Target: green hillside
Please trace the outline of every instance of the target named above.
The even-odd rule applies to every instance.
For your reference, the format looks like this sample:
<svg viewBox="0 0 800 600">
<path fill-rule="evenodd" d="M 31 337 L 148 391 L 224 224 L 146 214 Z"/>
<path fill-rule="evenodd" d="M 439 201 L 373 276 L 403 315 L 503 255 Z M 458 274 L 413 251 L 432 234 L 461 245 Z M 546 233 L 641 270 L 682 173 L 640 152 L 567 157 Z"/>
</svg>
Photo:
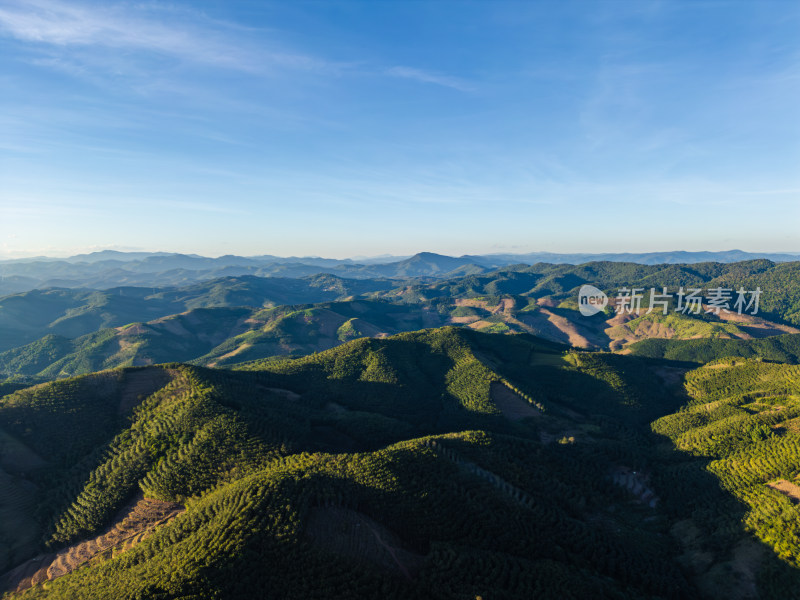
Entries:
<svg viewBox="0 0 800 600">
<path fill-rule="evenodd" d="M 8 377 L 25 376 L 47 379 L 83 374 L 119 366 L 134 366 L 181 361 L 207 366 L 220 366 L 263 358 L 304 355 L 322 351 L 360 337 L 383 337 L 400 332 L 452 324 L 489 333 L 531 334 L 557 342 L 587 348 L 620 350 L 648 338 L 682 339 L 687 338 L 748 338 L 790 328 L 777 324 L 760 321 L 756 324 L 725 322 L 711 315 L 644 314 L 621 320 L 612 312 L 587 319 L 567 300 L 558 307 L 540 307 L 530 298 L 519 296 L 475 296 L 470 298 L 439 298 L 411 303 L 382 300 L 357 300 L 316 304 L 284 305 L 263 309 L 214 307 L 194 309 L 148 322 L 103 329 L 74 339 L 50 335 L 29 344 L 0 353 L 0 373 Z M 655 350 L 648 350 L 646 356 L 663 356 Z"/>
<path fill-rule="evenodd" d="M 47 379 L 89 373 L 103 368 L 183 361 L 213 366 L 278 356 L 297 356 L 328 349 L 357 337 L 379 337 L 405 331 L 452 324 L 492 333 L 526 333 L 582 348 L 620 350 L 646 339 L 729 338 L 747 339 L 799 331 L 785 324 L 795 322 L 798 263 L 775 263 L 759 260 L 732 264 L 652 265 L 606 262 L 577 265 L 523 265 L 489 273 L 461 276 L 431 283 L 382 279 L 353 280 L 322 274 L 299 279 L 245 276 L 229 277 L 167 290 L 127 287 L 103 291 L 58 289 L 40 290 L 0 298 L 0 377 L 28 376 Z M 774 321 L 750 318 L 727 322 L 712 315 L 650 314 L 627 320 L 616 318 L 612 311 L 588 319 L 578 314 L 576 301 L 578 288 L 587 282 L 613 293 L 621 287 L 661 288 L 726 286 L 731 288 L 762 289 L 761 315 Z M 231 324 L 229 310 L 248 306 L 250 314 Z M 638 348 L 648 356 L 661 356 L 661 342 Z"/>
<path fill-rule="evenodd" d="M 245 329 L 243 322 L 253 311 L 245 308 L 217 308 L 213 309 L 198 309 L 144 323 L 136 323 L 117 328 L 108 328 L 70 340 L 59 336 L 50 335 L 27 345 L 0 353 L 0 372 L 9 375 L 25 375 L 48 379 L 89 373 L 119 366 L 136 366 L 175 361 L 188 361 L 207 352 L 231 336 Z"/>
<path fill-rule="evenodd" d="M 308 305 L 286 305 L 268 309 L 232 308 L 199 308 L 144 323 L 133 323 L 117 328 L 108 328 L 73 339 L 50 335 L 29 344 L 0 353 L 0 373 L 9 376 L 32 376 L 47 379 L 84 374 L 120 366 L 139 366 L 176 361 L 184 361 L 213 366 L 275 356 L 307 354 L 328 349 L 355 338 L 378 336 L 443 324 L 447 319 L 431 306 L 411 306 L 372 301 L 354 301 Z"/>
<path fill-rule="evenodd" d="M 652 430 L 670 439 L 681 452 L 673 454 L 672 463 L 660 475 L 668 485 L 665 499 L 674 510 L 691 511 L 691 522 L 681 524 L 687 554 L 701 553 L 712 547 L 734 546 L 739 562 L 749 569 L 761 567 L 755 582 L 742 582 L 747 591 L 759 590 L 761 598 L 790 597 L 795 594 L 800 563 L 800 487 L 797 479 L 800 472 L 800 367 L 739 359 L 711 363 L 688 374 L 685 386 L 691 400 L 684 410 L 656 421 Z M 707 477 L 713 477 L 725 493 L 708 493 Z M 738 532 L 743 525 L 760 543 L 741 539 Z M 779 562 L 765 560 L 764 556 L 778 556 Z M 719 568 L 716 577 L 730 576 Z"/>
<path fill-rule="evenodd" d="M 790 334 L 750 340 L 718 339 L 691 339 L 687 340 L 669 339 L 650 339 L 637 342 L 630 346 L 631 352 L 636 355 L 654 358 L 662 358 L 679 361 L 705 363 L 725 357 L 759 358 L 770 361 L 797 364 L 800 359 L 800 334 Z"/>
<path fill-rule="evenodd" d="M 800 262 L 775 263 L 762 259 L 733 263 L 712 263 L 648 265 L 614 262 L 595 262 L 577 265 L 543 263 L 504 268 L 489 273 L 472 275 L 430 283 L 409 285 L 375 295 L 401 298 L 411 302 L 432 298 L 512 295 L 553 300 L 554 306 L 565 300 L 576 301 L 579 288 L 585 284 L 591 284 L 613 295 L 622 287 L 660 290 L 664 287 L 674 293 L 680 286 L 704 289 L 720 287 L 750 290 L 761 289 L 760 314 L 768 319 L 800 325 Z"/>
<path fill-rule="evenodd" d="M 261 277 L 247 276 L 222 278 L 177 288 L 163 289 L 136 287 L 117 287 L 105 290 L 69 289 L 56 288 L 30 291 L 0 298 L 0 351 L 23 345 L 48 335 L 76 338 L 106 328 L 123 326 L 130 323 L 147 321 L 197 308 L 246 306 L 258 308 L 271 305 L 329 301 L 381 290 L 388 290 L 399 282 L 386 280 L 351 280 L 323 274 L 301 278 Z"/>
<path fill-rule="evenodd" d="M 249 362 L 229 371 L 182 365 L 118 369 L 19 390 L 0 400 L 0 495 L 1 583 L 13 598 L 531 598 L 732 598 L 742 588 L 785 594 L 800 582 L 792 565 L 800 553 L 791 533 L 775 534 L 777 515 L 792 515 L 776 495 L 780 512 L 741 521 L 737 486 L 720 489 L 716 481 L 730 461 L 705 471 L 703 462 L 743 445 L 790 440 L 791 421 L 773 416 L 776 405 L 793 419 L 797 377 L 793 367 L 761 364 L 695 370 L 686 380 L 692 399 L 687 408 L 670 363 L 607 353 L 582 353 L 526 335 L 501 336 L 448 327 L 373 339 L 363 338 L 295 360 Z M 719 405 L 721 419 L 743 415 L 742 427 L 703 447 L 704 434 L 684 436 L 686 416 L 708 400 Z M 759 559 L 743 567 L 739 548 L 758 543 Z M 790 478 L 789 457 L 769 476 Z M 704 424 L 713 423 L 714 414 L 703 411 Z M 785 431 L 763 429 L 781 421 Z M 668 434 L 677 446 L 657 441 Z"/>
</svg>

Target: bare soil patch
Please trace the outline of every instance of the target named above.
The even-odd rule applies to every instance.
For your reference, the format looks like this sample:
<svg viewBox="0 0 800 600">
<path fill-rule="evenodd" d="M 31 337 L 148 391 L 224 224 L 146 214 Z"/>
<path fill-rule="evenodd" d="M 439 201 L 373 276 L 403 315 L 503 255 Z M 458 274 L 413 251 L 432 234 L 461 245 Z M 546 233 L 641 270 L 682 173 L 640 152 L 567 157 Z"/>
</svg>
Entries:
<svg viewBox="0 0 800 600">
<path fill-rule="evenodd" d="M 640 322 L 632 329 L 627 324 L 634 319 L 646 314 L 645 310 L 629 313 L 618 313 L 606 321 L 605 335 L 610 339 L 608 346 L 611 351 L 619 351 L 633 343 L 644 339 L 655 338 L 663 338 L 670 339 L 675 336 L 675 330 L 663 323 L 645 319 Z"/>
<path fill-rule="evenodd" d="M 376 337 L 380 335 L 387 335 L 386 331 L 371 323 L 360 318 L 355 318 L 350 320 L 351 325 L 363 336 L 368 337 Z"/>
<path fill-rule="evenodd" d="M 725 312 L 723 309 L 717 316 L 723 321 L 735 323 L 738 325 L 745 325 L 747 329 L 751 329 L 757 332 L 753 337 L 764 337 L 768 335 L 774 335 L 786 333 L 800 333 L 800 329 L 787 325 L 770 321 L 754 315 L 744 313 L 739 315 L 737 312 Z M 757 333 L 761 329 L 764 333 Z"/>
<path fill-rule="evenodd" d="M 667 386 L 677 386 L 682 384 L 684 376 L 688 369 L 675 367 L 660 366 L 651 368 L 651 371 L 657 375 Z"/>
<path fill-rule="evenodd" d="M 480 317 L 472 315 L 473 316 L 450 317 L 450 323 L 457 324 L 466 324 L 474 322 L 480 319 L 478 318 Z"/>
<path fill-rule="evenodd" d="M 493 325 L 493 323 L 483 320 L 479 320 L 469 324 L 468 327 L 469 327 L 476 330 Z"/>
<path fill-rule="evenodd" d="M 730 368 L 743 365 L 745 362 L 744 360 L 736 361 L 735 360 L 728 362 L 719 362 L 712 364 L 707 364 L 699 368 L 713 370 L 721 369 Z"/>
<path fill-rule="evenodd" d="M 217 357 L 216 360 L 207 364 L 208 367 L 215 367 L 219 361 L 232 357 L 252 347 L 252 343 L 243 343 L 235 348 L 235 349 L 229 352 Z"/>
<path fill-rule="evenodd" d="M 421 313 L 422 321 L 424 327 L 429 328 L 434 328 L 439 327 L 443 325 L 443 320 L 439 313 L 435 311 L 427 309 L 423 309 Z"/>
<path fill-rule="evenodd" d="M 293 391 L 287 389 L 270 387 L 259 385 L 259 389 L 261 389 L 283 397 L 284 398 L 291 401 L 295 401 L 301 399 L 301 395 Z"/>
<path fill-rule="evenodd" d="M 155 333 L 153 329 L 141 323 L 138 323 L 127 326 L 123 326 L 115 328 L 122 335 L 143 335 Z"/>
<path fill-rule="evenodd" d="M 453 300 L 456 306 L 464 306 L 483 309 L 493 314 L 509 314 L 514 307 L 515 303 L 513 299 L 509 298 L 502 298 L 497 305 L 490 306 L 486 300 L 458 298 Z"/>
<path fill-rule="evenodd" d="M 765 485 L 780 492 L 790 498 L 795 503 L 800 503 L 800 486 L 784 479 L 780 479 Z"/>
<path fill-rule="evenodd" d="M 344 317 L 328 309 L 322 309 L 314 314 L 313 320 L 318 324 L 320 335 L 324 337 L 337 339 L 337 332 L 340 326 L 348 320 Z"/>
<path fill-rule="evenodd" d="M 69 573 L 98 555 L 111 549 L 113 554 L 118 554 L 131 548 L 152 533 L 156 527 L 166 524 L 184 511 L 184 507 L 178 504 L 145 498 L 141 494 L 118 513 L 113 524 L 97 537 L 74 544 L 54 554 L 41 555 L 24 563 L 0 578 L 0 590 L 23 591 L 43 581 L 52 580 Z"/>
<path fill-rule="evenodd" d="M 180 320 L 180 315 L 171 315 L 148 322 L 150 324 L 161 328 L 174 335 L 185 337 L 190 337 L 192 334 L 183 325 Z"/>
<path fill-rule="evenodd" d="M 596 346 L 588 340 L 583 333 L 579 331 L 577 326 L 564 317 L 556 314 L 545 308 L 541 308 L 540 313 L 546 315 L 548 321 L 553 325 L 567 337 L 569 344 L 575 347 L 587 348 Z"/>
<path fill-rule="evenodd" d="M 754 600 L 760 597 L 758 593 L 756 582 L 756 573 L 765 553 L 765 548 L 760 544 L 750 539 L 739 542 L 735 547 L 729 560 L 718 562 L 705 572 L 694 578 L 698 586 L 707 597 L 719 600 Z"/>
<path fill-rule="evenodd" d="M 525 399 L 516 393 L 503 383 L 499 382 L 493 382 L 490 386 L 490 398 L 500 410 L 505 417 L 513 421 L 520 420 L 529 417 L 536 417 L 541 416 L 542 412 L 532 405 Z"/>
</svg>

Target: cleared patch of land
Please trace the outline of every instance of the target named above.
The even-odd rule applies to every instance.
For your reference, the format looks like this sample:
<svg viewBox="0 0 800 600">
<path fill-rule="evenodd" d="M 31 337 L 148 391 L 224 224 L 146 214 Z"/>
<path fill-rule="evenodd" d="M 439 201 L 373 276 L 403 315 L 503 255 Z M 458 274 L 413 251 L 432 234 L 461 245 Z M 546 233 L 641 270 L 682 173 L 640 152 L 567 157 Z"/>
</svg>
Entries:
<svg viewBox="0 0 800 600">
<path fill-rule="evenodd" d="M 109 550 L 115 555 L 133 547 L 153 532 L 156 527 L 167 523 L 185 510 L 183 506 L 174 503 L 145 498 L 140 495 L 120 512 L 115 519 L 115 523 L 98 536 L 70 546 L 54 554 L 42 555 L 27 561 L 0 578 L 0 591 L 10 590 L 22 591 L 44 581 L 53 580 L 71 572 L 98 555 Z"/>
<path fill-rule="evenodd" d="M 659 498 L 652 489 L 648 486 L 649 476 L 639 471 L 634 471 L 625 466 L 618 466 L 613 471 L 611 476 L 614 483 L 624 488 L 636 497 L 638 501 L 654 509 L 659 502 Z"/>
<path fill-rule="evenodd" d="M 27 446 L 0 428 L 0 467 L 12 473 L 22 472 L 40 468 L 48 463 Z"/>
<path fill-rule="evenodd" d="M 754 338 L 761 338 L 775 335 L 800 333 L 800 329 L 787 325 L 766 320 L 760 317 L 744 313 L 730 312 L 720 311 L 718 317 L 722 321 L 734 323 Z"/>
<path fill-rule="evenodd" d="M 410 581 L 414 580 L 424 561 L 424 556 L 415 553 L 406 548 L 398 536 L 380 523 L 361 513 L 350 509 L 339 507 L 317 507 L 312 510 L 308 520 L 306 535 L 313 545 L 319 549 L 334 554 L 381 567 Z"/>
<path fill-rule="evenodd" d="M 468 326 L 473 329 L 477 330 L 488 327 L 492 327 L 493 323 L 485 320 L 478 320 L 469 324 Z"/>
<path fill-rule="evenodd" d="M 654 373 L 668 386 L 678 386 L 682 384 L 684 376 L 688 369 L 684 368 L 661 366 L 650 368 L 650 370 Z"/>
<path fill-rule="evenodd" d="M 800 486 L 784 479 L 780 479 L 765 485 L 780 492 L 790 498 L 795 503 L 800 503 Z"/>
<path fill-rule="evenodd" d="M 221 355 L 217 357 L 215 361 L 208 363 L 207 366 L 212 368 L 217 366 L 219 361 L 227 359 L 236 355 L 243 352 L 252 347 L 252 344 L 246 342 L 236 347 L 236 348 L 231 351 Z"/>
<path fill-rule="evenodd" d="M 509 314 L 514 307 L 514 300 L 510 298 L 504 298 L 500 299 L 499 303 L 491 306 L 486 300 L 478 299 L 466 299 L 458 298 L 454 300 L 455 306 L 461 306 L 479 308 L 487 311 L 493 314 Z"/>
<path fill-rule="evenodd" d="M 569 343 L 573 346 L 583 348 L 590 348 L 596 345 L 589 341 L 583 332 L 579 331 L 578 326 L 566 318 L 551 311 L 545 308 L 540 308 L 540 312 L 546 316 L 548 321 L 560 331 L 566 335 Z"/>
<path fill-rule="evenodd" d="M 33 484 L 23 479 L 10 474 L 0 468 L 0 569 L 15 564 L 23 557 L 31 555 L 35 550 L 40 532 L 38 524 L 34 517 L 34 510 L 36 506 L 37 490 Z"/>
<path fill-rule="evenodd" d="M 301 395 L 293 391 L 286 389 L 260 386 L 258 387 L 267 391 L 281 396 L 288 400 L 295 401 L 300 399 Z"/>
<path fill-rule="evenodd" d="M 492 382 L 490 388 L 490 395 L 491 399 L 506 418 L 516 421 L 529 417 L 537 417 L 541 415 L 541 411 L 536 408 L 525 399 L 504 384 L 499 382 Z"/>
<path fill-rule="evenodd" d="M 129 412 L 135 407 L 139 405 L 144 399 L 163 387 L 172 380 L 172 374 L 167 370 L 155 367 L 129 371 L 124 376 L 122 394 L 120 399 L 119 410 L 120 414 L 124 414 Z"/>
</svg>

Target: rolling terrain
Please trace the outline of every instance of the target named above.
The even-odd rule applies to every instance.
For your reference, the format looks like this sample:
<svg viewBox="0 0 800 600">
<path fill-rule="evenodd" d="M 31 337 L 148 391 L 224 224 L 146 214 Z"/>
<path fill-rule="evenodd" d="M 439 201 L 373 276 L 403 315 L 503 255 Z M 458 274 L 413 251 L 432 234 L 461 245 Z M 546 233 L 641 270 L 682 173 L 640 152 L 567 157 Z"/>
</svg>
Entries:
<svg viewBox="0 0 800 600">
<path fill-rule="evenodd" d="M 340 598 L 531 598 L 747 598 L 790 597 L 800 581 L 800 548 L 791 525 L 800 515 L 793 499 L 800 431 L 794 427 L 800 390 L 796 366 L 725 358 L 688 372 L 685 364 L 613 353 L 583 352 L 524 334 L 506 337 L 448 326 L 376 339 L 360 338 L 320 353 L 285 361 L 256 360 L 227 371 L 179 364 L 110 370 L 22 389 L 0 399 L 0 478 L 0 524 L 2 584 L 9 598 L 196 598 L 221 597 Z"/>
<path fill-rule="evenodd" d="M 432 282 L 415 279 L 401 283 L 388 279 L 344 279 L 326 274 L 299 279 L 247 277 L 229 277 L 172 289 L 116 288 L 104 291 L 54 289 L 33 291 L 0 299 L 0 376 L 38 381 L 87 373 L 107 368 L 180 361 L 212 366 L 270 357 L 293 356 L 322 351 L 358 337 L 379 337 L 422 328 L 455 325 L 492 333 L 526 333 L 579 348 L 629 352 L 637 342 L 657 339 L 668 340 L 718 339 L 747 340 L 797 333 L 797 263 L 752 262 L 747 263 L 646 266 L 628 263 L 595 263 L 584 265 L 538 265 Z M 611 293 L 628 284 L 635 287 L 708 287 L 764 287 L 758 316 L 709 313 L 706 304 L 700 314 L 647 312 L 647 295 L 640 310 L 618 315 L 609 309 L 588 319 L 577 312 L 577 291 L 584 283 L 596 283 Z"/>
<path fill-rule="evenodd" d="M 349 280 L 327 275 L 319 275 L 301 279 L 248 277 L 230 277 L 177 288 L 165 289 L 126 287 L 116 287 L 104 290 L 65 289 L 57 288 L 31 291 L 0 298 L 0 351 L 19 346 L 49 335 L 74 338 L 93 333 L 101 329 L 148 321 L 198 308 L 225 307 L 260 307 L 308 302 L 321 302 L 347 298 L 374 291 L 391 289 L 397 283 L 386 280 Z"/>
<path fill-rule="evenodd" d="M 710 316 L 691 317 L 678 314 L 601 314 L 591 318 L 582 317 L 575 309 L 540 306 L 525 297 L 478 297 L 469 298 L 440 298 L 408 304 L 378 300 L 360 300 L 298 305 L 282 305 L 269 308 L 225 307 L 199 308 L 145 322 L 104 329 L 72 339 L 51 334 L 29 344 L 0 353 L 0 373 L 10 377 L 32 378 L 36 381 L 83 374 L 119 366 L 140 366 L 176 361 L 214 367 L 263 358 L 305 355 L 326 350 L 351 340 L 363 337 L 377 338 L 422 328 L 455 325 L 487 333 L 528 334 L 583 349 L 608 349 L 628 352 L 640 340 L 689 340 L 693 339 L 750 340 L 782 333 L 800 333 L 797 328 L 743 315 L 735 321 Z"/>
<path fill-rule="evenodd" d="M 301 278 L 321 274 L 328 274 L 353 279 L 388 278 L 397 279 L 420 278 L 445 278 L 503 270 L 516 265 L 579 265 L 591 262 L 634 263 L 644 265 L 723 263 L 763 260 L 778 262 L 795 262 L 800 260 L 800 254 L 761 253 L 757 254 L 734 250 L 721 252 L 677 252 L 582 254 L 562 254 L 548 253 L 469 255 L 454 258 L 425 251 L 409 257 L 388 256 L 352 259 L 330 259 L 317 257 L 237 256 L 230 255 L 213 258 L 187 254 L 102 251 L 60 259 L 44 257 L 0 260 L 0 296 L 51 287 L 107 289 L 113 287 L 175 287 L 226 277 L 256 276 L 265 277 Z"/>
<path fill-rule="evenodd" d="M 422 254 L 408 259 L 401 279 L 317 275 L 301 278 L 234 276 L 169 288 L 39 289 L 0 298 L 0 521 L 0 591 L 4 600 L 23 598 L 454 598 L 704 598 L 715 600 L 791 597 L 800 582 L 800 469 L 800 399 L 797 264 L 760 261 L 649 266 L 629 263 L 553 264 L 472 270 L 472 256 L 458 264 Z M 620 287 L 762 287 L 759 316 L 709 312 L 707 300 L 698 315 L 605 311 L 588 318 L 578 313 L 577 291 L 586 282 L 613 294 Z M 172 257 L 146 257 L 151 264 L 170 264 Z"/>
</svg>

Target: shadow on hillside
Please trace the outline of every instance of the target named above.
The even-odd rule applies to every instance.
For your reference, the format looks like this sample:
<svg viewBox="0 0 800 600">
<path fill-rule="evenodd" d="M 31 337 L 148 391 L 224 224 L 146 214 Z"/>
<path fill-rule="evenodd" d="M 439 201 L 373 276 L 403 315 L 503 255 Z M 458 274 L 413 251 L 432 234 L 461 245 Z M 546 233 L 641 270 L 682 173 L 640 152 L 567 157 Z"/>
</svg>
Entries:
<svg viewBox="0 0 800 600">
<path fill-rule="evenodd" d="M 713 460 L 694 456 L 687 452 L 677 449 L 668 437 L 652 434 L 658 445 L 652 458 L 651 469 L 653 483 L 663 502 L 662 507 L 669 517 L 671 524 L 670 532 L 677 545 L 678 559 L 688 576 L 704 596 L 716 600 L 785 597 L 793 597 L 800 584 L 800 571 L 779 558 L 771 546 L 759 540 L 745 528 L 744 521 L 751 508 L 747 504 L 735 498 L 707 468 Z"/>
</svg>

